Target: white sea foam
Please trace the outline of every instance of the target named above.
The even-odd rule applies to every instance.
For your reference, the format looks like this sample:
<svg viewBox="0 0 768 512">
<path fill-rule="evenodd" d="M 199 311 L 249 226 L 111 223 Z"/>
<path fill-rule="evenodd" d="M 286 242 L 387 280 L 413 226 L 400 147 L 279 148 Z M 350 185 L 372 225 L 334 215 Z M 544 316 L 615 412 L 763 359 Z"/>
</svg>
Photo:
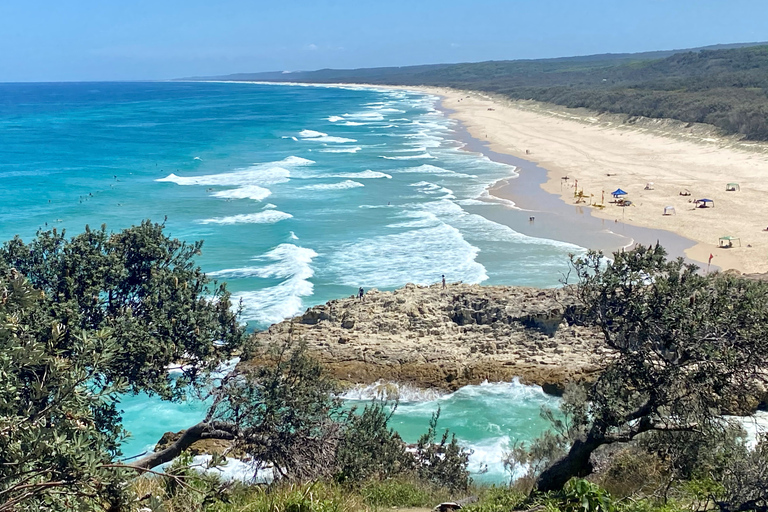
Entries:
<svg viewBox="0 0 768 512">
<path fill-rule="evenodd" d="M 357 122 L 353 121 L 348 121 L 342 124 L 345 126 L 360 126 L 368 124 L 368 123 Z"/>
<path fill-rule="evenodd" d="M 433 183 L 423 181 L 416 183 L 411 184 L 408 186 L 419 188 L 421 193 L 428 194 L 428 195 L 443 194 L 443 197 L 440 199 L 455 199 L 455 197 L 452 190 Z"/>
<path fill-rule="evenodd" d="M 416 187 L 421 188 L 427 190 L 435 190 L 440 188 L 440 186 L 431 182 L 421 181 L 422 182 L 412 183 L 408 185 L 411 187 Z"/>
<path fill-rule="evenodd" d="M 327 153 L 354 153 L 359 152 L 362 148 L 358 146 L 354 146 L 352 147 L 328 148 L 321 149 L 320 152 Z"/>
<path fill-rule="evenodd" d="M 508 479 L 510 475 L 506 475 L 503 461 L 505 453 L 509 451 L 510 445 L 510 440 L 508 436 L 491 437 L 481 442 L 468 442 L 461 439 L 457 439 L 459 444 L 470 452 L 469 463 L 467 469 L 472 475 L 486 474 L 492 477 L 494 481 Z M 519 477 L 524 475 L 513 475 Z"/>
<path fill-rule="evenodd" d="M 347 400 L 367 401 L 374 400 L 379 400 L 398 401 L 402 403 L 432 401 L 436 400 L 445 394 L 443 391 L 434 389 L 424 389 L 413 386 L 406 383 L 388 382 L 380 380 L 371 384 L 357 384 L 343 393 L 340 397 Z"/>
<path fill-rule="evenodd" d="M 198 455 L 193 457 L 191 467 L 202 473 L 214 474 L 226 482 L 236 481 L 248 484 L 271 484 L 274 480 L 274 473 L 272 468 L 262 468 L 254 464 L 241 461 L 238 459 L 227 457 L 225 464 L 213 467 L 210 466 L 212 455 Z"/>
<path fill-rule="evenodd" d="M 480 250 L 466 241 L 459 230 L 435 218 L 431 224 L 399 233 L 372 237 L 347 244 L 330 257 L 330 266 L 343 284 L 350 286 L 379 287 L 396 287 L 408 282 L 427 284 L 438 281 L 440 274 L 446 274 L 455 279 L 470 283 L 480 283 L 488 278 L 485 267 L 474 259 Z M 435 254 L 441 254 L 439 269 L 435 261 Z"/>
<path fill-rule="evenodd" d="M 391 150 L 389 151 L 393 153 L 414 152 L 419 152 L 424 153 L 427 151 L 426 147 L 421 146 L 417 146 L 417 147 L 410 148 L 408 149 L 403 149 Z"/>
<path fill-rule="evenodd" d="M 445 168 L 428 164 L 423 164 L 416 167 L 410 167 L 402 168 L 392 171 L 398 173 L 412 173 L 431 174 L 443 177 L 477 178 L 477 176 L 453 171 Z"/>
<path fill-rule="evenodd" d="M 357 113 L 350 113 L 344 114 L 344 118 L 357 120 L 362 121 L 380 121 L 384 120 L 384 116 L 378 112 L 361 112 Z"/>
<path fill-rule="evenodd" d="M 368 179 L 378 179 L 383 178 L 390 179 L 393 177 L 390 175 L 382 172 L 369 170 L 364 171 L 347 173 L 334 174 L 327 177 L 338 178 Z"/>
<path fill-rule="evenodd" d="M 421 154 L 415 155 L 393 156 L 388 156 L 382 155 L 381 158 L 392 160 L 402 160 L 425 159 L 434 159 L 435 157 L 429 153 L 427 152 Z"/>
<path fill-rule="evenodd" d="M 300 238 L 292 231 L 290 231 L 289 239 L 290 238 L 292 240 L 297 240 Z"/>
<path fill-rule="evenodd" d="M 213 193 L 213 196 L 223 198 L 246 199 L 252 199 L 258 201 L 260 201 L 271 195 L 271 190 L 255 185 L 248 185 L 236 189 L 224 190 Z"/>
<path fill-rule="evenodd" d="M 324 137 L 328 135 L 327 133 L 320 132 L 318 131 L 304 129 L 299 134 L 299 136 L 303 138 L 315 138 Z"/>
<path fill-rule="evenodd" d="M 268 203 L 263 206 L 263 210 L 272 209 L 276 209 L 277 207 L 276 205 L 271 203 Z"/>
<path fill-rule="evenodd" d="M 290 156 L 279 161 L 253 165 L 249 167 L 231 172 L 188 177 L 178 176 L 172 173 L 164 178 L 156 179 L 157 182 L 171 182 L 179 185 L 218 186 L 234 186 L 255 185 L 266 186 L 289 181 L 290 169 L 314 164 L 314 161 L 295 156 Z"/>
<path fill-rule="evenodd" d="M 301 312 L 303 308 L 302 298 L 313 294 L 313 285 L 309 280 L 314 274 L 311 264 L 317 253 L 311 249 L 299 247 L 285 242 L 263 256 L 253 258 L 262 265 L 232 269 L 227 269 L 211 273 L 215 277 L 279 279 L 283 280 L 278 285 L 255 291 L 241 292 L 233 295 L 235 300 L 242 300 L 244 310 L 243 315 L 244 319 L 267 323 L 277 322 Z"/>
<path fill-rule="evenodd" d="M 326 184 L 320 184 L 308 185 L 300 187 L 298 189 L 309 190 L 339 190 L 355 188 L 363 187 L 365 186 L 361 183 L 350 180 L 345 180 L 345 181 L 336 183 Z"/>
<path fill-rule="evenodd" d="M 344 118 L 340 116 L 331 116 L 326 119 L 331 122 L 336 122 L 344 120 Z"/>
<path fill-rule="evenodd" d="M 290 214 L 272 209 L 270 209 L 255 213 L 235 215 L 231 216 L 205 219 L 197 221 L 202 224 L 219 224 L 223 225 L 242 224 L 272 224 L 294 217 Z"/>
</svg>

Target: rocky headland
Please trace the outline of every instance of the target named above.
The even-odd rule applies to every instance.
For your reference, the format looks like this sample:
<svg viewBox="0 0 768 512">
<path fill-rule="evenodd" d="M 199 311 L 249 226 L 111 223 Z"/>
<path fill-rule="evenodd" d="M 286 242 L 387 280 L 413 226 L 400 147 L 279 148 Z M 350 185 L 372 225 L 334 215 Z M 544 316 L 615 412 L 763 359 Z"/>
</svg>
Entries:
<svg viewBox="0 0 768 512">
<path fill-rule="evenodd" d="M 379 381 L 406 383 L 423 388 L 455 389 L 459 387 L 484 381 L 508 381 L 518 376 L 522 382 L 541 385 L 548 393 L 559 393 L 567 382 L 593 379 L 611 354 L 598 330 L 577 324 L 577 301 L 568 288 L 543 289 L 509 286 L 485 286 L 456 283 L 444 288 L 440 285 L 422 286 L 410 284 L 391 292 L 370 291 L 361 299 L 354 297 L 335 300 L 308 309 L 304 314 L 271 326 L 266 330 L 254 334 L 255 341 L 262 345 L 283 342 L 290 337 L 304 341 L 313 355 L 338 379 L 349 384 L 365 384 Z"/>
</svg>

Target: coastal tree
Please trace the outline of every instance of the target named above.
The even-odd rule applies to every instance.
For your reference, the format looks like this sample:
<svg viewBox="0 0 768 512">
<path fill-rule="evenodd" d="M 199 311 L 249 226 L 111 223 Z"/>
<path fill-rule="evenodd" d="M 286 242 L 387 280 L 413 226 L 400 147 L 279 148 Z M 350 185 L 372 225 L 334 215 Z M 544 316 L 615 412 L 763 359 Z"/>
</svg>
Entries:
<svg viewBox="0 0 768 512">
<path fill-rule="evenodd" d="M 669 261 L 663 247 L 657 245 L 614 254 L 613 261 L 607 261 L 601 253 L 592 252 L 573 259 L 573 271 L 578 281 L 574 289 L 581 303 L 580 321 L 597 326 L 604 334 L 606 344 L 615 351 L 597 380 L 588 387 L 582 412 L 573 416 L 579 421 L 570 427 L 564 455 L 555 459 L 537 477 L 535 487 L 540 491 L 560 490 L 572 477 L 585 476 L 591 472 L 590 455 L 602 445 L 633 440 L 646 433 L 654 432 L 659 436 L 688 432 L 707 437 L 728 427 L 721 415 L 724 411 L 744 411 L 754 407 L 759 394 L 756 385 L 765 381 L 764 370 L 768 361 L 768 284 L 723 274 L 702 275 L 697 267 L 685 263 L 681 258 Z"/>
<path fill-rule="evenodd" d="M 200 252 L 201 244 L 188 244 L 166 236 L 163 225 L 146 222 L 117 233 L 88 229 L 71 239 L 55 231 L 41 231 L 29 245 L 17 237 L 0 247 L 0 504 L 0 511 L 25 507 L 31 509 L 67 510 L 110 509 L 124 499 L 124 478 L 136 468 L 114 462 L 120 456 L 119 443 L 125 434 L 120 422 L 119 397 L 121 393 L 145 391 L 169 399 L 181 397 L 189 386 L 203 385 L 206 375 L 241 345 L 245 332 L 233 313 L 226 288 L 210 282 L 191 258 Z M 185 362 L 182 376 L 174 382 L 168 375 L 167 364 Z"/>
<path fill-rule="evenodd" d="M 389 416 L 375 406 L 362 419 L 339 408 L 336 384 L 308 354 L 304 345 L 289 339 L 280 347 L 257 347 L 245 343 L 244 327 L 238 323 L 226 287 L 210 281 L 192 259 L 201 250 L 201 243 L 189 244 L 167 237 L 163 225 L 146 222 L 116 233 L 89 229 L 71 238 L 54 230 L 40 232 L 28 245 L 18 237 L 0 246 L 0 512 L 19 508 L 55 510 L 117 510 L 127 499 L 126 481 L 182 454 L 196 439 L 230 439 L 235 450 L 274 468 L 280 479 L 311 479 L 332 477 L 350 469 L 350 455 L 371 449 L 370 466 L 395 458 L 391 469 L 454 487 L 466 487 L 468 454 L 447 433 L 438 441 L 435 417 L 413 456 L 386 424 Z M 163 449 L 137 460 L 121 461 L 120 443 L 126 435 L 121 423 L 120 395 L 145 391 L 173 401 L 192 391 L 209 395 L 213 402 L 204 420 L 188 429 Z M 213 379 L 212 371 L 237 352 L 249 361 L 222 378 Z M 368 434 L 387 430 L 390 439 L 383 445 Z M 166 367 L 181 364 L 182 375 L 171 380 Z"/>
</svg>

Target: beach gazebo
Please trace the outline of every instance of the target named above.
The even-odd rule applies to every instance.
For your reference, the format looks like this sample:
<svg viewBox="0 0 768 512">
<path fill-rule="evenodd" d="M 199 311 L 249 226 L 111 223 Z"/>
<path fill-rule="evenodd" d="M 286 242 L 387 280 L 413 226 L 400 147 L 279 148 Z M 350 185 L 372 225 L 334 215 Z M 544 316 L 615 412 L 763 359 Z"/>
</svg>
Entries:
<svg viewBox="0 0 768 512">
<path fill-rule="evenodd" d="M 696 204 L 698 208 L 705 208 L 714 207 L 714 201 L 711 199 L 703 198 L 705 199 L 699 199 L 695 201 Z"/>
<path fill-rule="evenodd" d="M 738 183 L 728 183 L 726 186 L 726 191 L 740 191 L 740 187 Z"/>
<path fill-rule="evenodd" d="M 627 195 L 628 193 L 619 188 L 613 192 L 611 192 L 612 197 L 613 195 L 614 200 L 618 199 L 621 196 Z"/>
<path fill-rule="evenodd" d="M 718 246 L 722 248 L 728 248 L 733 247 L 733 242 L 738 241 L 740 247 L 741 245 L 740 238 L 728 235 L 719 237 Z"/>
<path fill-rule="evenodd" d="M 667 216 L 670 215 L 675 215 L 676 213 L 676 211 L 674 207 L 672 206 L 665 206 L 664 209 L 663 215 Z"/>
</svg>

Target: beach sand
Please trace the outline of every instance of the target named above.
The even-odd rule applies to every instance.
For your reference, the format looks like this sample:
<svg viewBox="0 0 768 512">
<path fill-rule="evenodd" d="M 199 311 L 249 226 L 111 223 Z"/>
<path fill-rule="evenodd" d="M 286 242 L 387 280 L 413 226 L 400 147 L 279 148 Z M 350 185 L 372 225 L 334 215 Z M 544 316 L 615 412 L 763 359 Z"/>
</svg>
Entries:
<svg viewBox="0 0 768 512">
<path fill-rule="evenodd" d="M 747 273 L 768 271 L 768 212 L 768 145 L 743 142 L 734 137 L 721 137 L 707 125 L 692 125 L 670 120 L 641 119 L 628 122 L 626 117 L 609 114 L 600 115 L 581 109 L 573 109 L 528 101 L 512 101 L 482 93 L 423 86 L 417 90 L 441 96 L 443 108 L 463 125 L 470 135 L 485 148 L 471 147 L 466 149 L 495 153 L 491 157 L 520 167 L 520 178 L 500 182 L 489 191 L 496 197 L 510 199 L 520 208 L 535 212 L 535 222 L 527 222 L 529 215 L 524 214 L 506 224 L 526 234 L 569 241 L 590 248 L 609 250 L 634 243 L 651 243 L 657 239 L 673 254 L 685 253 L 688 259 L 705 265 L 712 253 L 712 268 L 735 269 Z M 613 204 L 610 193 L 618 188 L 625 190 L 633 206 L 621 207 Z M 731 248 L 718 248 L 718 238 L 727 235 L 738 237 Z M 694 208 L 692 199 L 714 199 L 714 208 Z M 535 186 L 563 200 L 554 201 L 532 191 Z M 737 182 L 741 190 L 726 192 L 726 183 Z M 575 190 L 583 191 L 585 202 L 576 205 Z M 676 215 L 662 215 L 666 206 L 675 207 Z M 604 208 L 589 207 L 589 203 L 600 204 L 604 193 Z M 691 196 L 678 195 L 687 188 Z M 653 183 L 652 190 L 644 189 L 649 182 Z"/>
</svg>

